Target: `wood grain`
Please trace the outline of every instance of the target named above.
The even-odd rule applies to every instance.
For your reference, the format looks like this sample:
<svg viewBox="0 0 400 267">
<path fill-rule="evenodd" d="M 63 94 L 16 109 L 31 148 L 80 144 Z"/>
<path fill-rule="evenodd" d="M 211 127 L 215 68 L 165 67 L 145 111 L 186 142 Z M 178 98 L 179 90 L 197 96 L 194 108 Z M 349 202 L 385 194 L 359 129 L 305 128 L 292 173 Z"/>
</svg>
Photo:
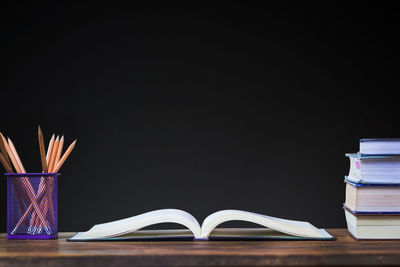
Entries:
<svg viewBox="0 0 400 267">
<path fill-rule="evenodd" d="M 82 242 L 66 242 L 64 238 L 69 237 L 74 233 L 61 233 L 59 240 L 7 240 L 4 234 L 0 235 L 0 266 L 136 266 L 260 266 L 264 265 L 277 266 L 357 266 L 364 265 L 373 266 L 400 265 L 400 241 L 357 241 L 350 237 L 345 229 L 329 229 L 330 233 L 337 237 L 337 241 L 279 241 L 201 242 Z"/>
</svg>

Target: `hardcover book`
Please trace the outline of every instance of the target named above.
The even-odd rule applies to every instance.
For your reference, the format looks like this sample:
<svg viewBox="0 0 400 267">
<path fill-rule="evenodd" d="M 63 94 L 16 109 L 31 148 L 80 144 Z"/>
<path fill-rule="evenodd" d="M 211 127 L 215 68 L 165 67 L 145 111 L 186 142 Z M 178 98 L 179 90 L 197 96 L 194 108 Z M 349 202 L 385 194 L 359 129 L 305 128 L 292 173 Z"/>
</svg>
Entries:
<svg viewBox="0 0 400 267">
<path fill-rule="evenodd" d="M 389 212 L 400 212 L 400 184 L 368 184 L 354 183 L 345 179 L 346 185 L 346 189 L 345 206 L 354 212 L 378 212 L 382 213 Z"/>
<path fill-rule="evenodd" d="M 400 213 L 385 213 L 361 212 L 355 213 L 350 210 L 346 207 L 344 207 L 346 220 L 347 224 L 348 230 L 353 237 L 357 239 L 400 239 Z"/>
<path fill-rule="evenodd" d="M 400 138 L 370 138 L 368 139 L 361 139 L 360 142 L 360 153 L 364 155 L 380 155 L 384 154 L 391 155 L 399 155 L 400 153 Z"/>
<path fill-rule="evenodd" d="M 400 184 L 400 155 L 395 156 L 391 155 L 363 155 L 359 153 L 349 153 L 345 154 L 350 160 L 350 168 L 349 173 L 347 177 L 348 180 L 354 183 L 381 184 Z"/>
<path fill-rule="evenodd" d="M 195 218 L 190 214 L 184 211 L 176 209 L 162 209 L 149 212 L 128 218 L 111 222 L 93 226 L 89 231 L 77 233 L 67 241 L 93 241 L 134 240 L 261 240 L 274 239 L 297 240 L 332 240 L 335 238 L 323 229 L 319 229 L 307 222 L 282 219 L 250 212 L 238 210 L 224 210 L 216 212 L 208 216 L 203 222 L 201 226 Z M 219 225 L 229 221 L 245 221 L 257 224 L 267 228 L 215 228 Z M 161 223 L 176 223 L 184 226 L 188 230 L 140 230 L 146 227 Z"/>
</svg>

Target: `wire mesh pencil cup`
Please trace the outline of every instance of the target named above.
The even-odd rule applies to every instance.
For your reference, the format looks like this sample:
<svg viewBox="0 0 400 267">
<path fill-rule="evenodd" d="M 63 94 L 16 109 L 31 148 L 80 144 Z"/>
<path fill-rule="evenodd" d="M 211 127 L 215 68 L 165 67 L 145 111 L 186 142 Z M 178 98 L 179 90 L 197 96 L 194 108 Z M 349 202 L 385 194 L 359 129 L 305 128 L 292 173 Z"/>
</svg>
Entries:
<svg viewBox="0 0 400 267">
<path fill-rule="evenodd" d="M 7 173 L 7 239 L 53 239 L 57 238 L 58 232 L 57 195 L 58 196 L 58 173 Z"/>
</svg>

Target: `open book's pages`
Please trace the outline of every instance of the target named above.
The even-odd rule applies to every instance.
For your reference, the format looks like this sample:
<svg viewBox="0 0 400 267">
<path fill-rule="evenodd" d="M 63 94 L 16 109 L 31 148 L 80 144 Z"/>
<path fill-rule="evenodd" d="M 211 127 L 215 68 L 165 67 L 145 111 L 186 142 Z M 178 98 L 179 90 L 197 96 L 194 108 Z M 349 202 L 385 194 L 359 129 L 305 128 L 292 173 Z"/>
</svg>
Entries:
<svg viewBox="0 0 400 267">
<path fill-rule="evenodd" d="M 378 155 L 382 154 L 395 155 L 400 154 L 400 138 L 375 138 L 373 139 L 361 139 L 360 142 L 360 152 L 361 154 L 370 155 Z"/>
<path fill-rule="evenodd" d="M 400 214 L 385 215 L 381 213 L 356 214 L 345 208 L 345 215 L 347 223 L 348 230 L 351 234 L 351 235 L 357 239 L 400 239 Z"/>
<path fill-rule="evenodd" d="M 382 155 L 374 155 L 370 156 L 362 155 L 359 153 L 349 153 L 345 155 L 350 158 L 350 167 L 349 174 L 347 178 L 350 181 L 355 183 L 384 184 L 391 184 L 396 183 L 400 184 L 400 155 L 396 156 Z"/>
<path fill-rule="evenodd" d="M 161 209 L 124 219 L 120 220 L 93 226 L 89 231 L 78 233 L 67 241 L 116 240 L 142 240 L 155 239 L 166 240 L 170 239 L 189 240 L 215 240 L 238 239 L 319 239 L 326 240 L 335 239 L 330 234 L 323 229 L 319 229 L 307 222 L 288 220 L 282 219 L 240 210 L 225 210 L 216 212 L 210 215 L 206 218 L 201 226 L 195 218 L 190 214 L 184 211 L 176 209 Z M 219 225 L 229 221 L 245 221 L 257 224 L 267 228 L 215 228 Z M 161 223 L 176 223 L 184 226 L 188 230 L 140 230 L 141 228 Z"/>
<path fill-rule="evenodd" d="M 345 206 L 349 209 L 353 211 L 366 212 L 400 212 L 400 184 L 359 184 L 353 183 L 349 181 L 345 181 L 346 183 Z"/>
</svg>

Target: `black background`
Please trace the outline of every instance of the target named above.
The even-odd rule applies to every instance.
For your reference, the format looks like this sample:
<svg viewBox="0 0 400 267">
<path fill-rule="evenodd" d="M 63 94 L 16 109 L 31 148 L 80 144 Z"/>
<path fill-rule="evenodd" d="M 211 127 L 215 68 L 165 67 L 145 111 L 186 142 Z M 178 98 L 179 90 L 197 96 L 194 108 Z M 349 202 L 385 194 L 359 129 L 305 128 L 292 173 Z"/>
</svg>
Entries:
<svg viewBox="0 0 400 267">
<path fill-rule="evenodd" d="M 315 4 L 290 4 L 274 5 L 238 2 L 218 4 L 201 1 L 195 6 L 176 5 L 128 6 L 93 3 L 87 5 L 41 4 L 7 6 L 1 9 L 2 31 L 1 38 L 3 71 L 1 80 L 0 131 L 13 139 L 28 172 L 41 171 L 36 126 L 41 125 L 47 142 L 53 133 L 65 134 L 67 144 L 78 138 L 77 146 L 61 170 L 59 185 L 59 230 L 64 231 L 82 231 L 97 223 L 123 218 L 151 210 L 170 207 L 184 209 L 201 221 L 209 214 L 220 209 L 235 208 L 291 219 L 306 220 L 319 227 L 345 227 L 342 205 L 344 198 L 344 176 L 349 168 L 344 152 L 357 152 L 359 139 L 367 137 L 399 137 L 399 99 L 395 94 L 399 87 L 398 72 L 398 10 L 391 7 L 356 5 L 319 6 Z M 6 178 L 1 180 L 1 233 L 6 231 Z"/>
</svg>

